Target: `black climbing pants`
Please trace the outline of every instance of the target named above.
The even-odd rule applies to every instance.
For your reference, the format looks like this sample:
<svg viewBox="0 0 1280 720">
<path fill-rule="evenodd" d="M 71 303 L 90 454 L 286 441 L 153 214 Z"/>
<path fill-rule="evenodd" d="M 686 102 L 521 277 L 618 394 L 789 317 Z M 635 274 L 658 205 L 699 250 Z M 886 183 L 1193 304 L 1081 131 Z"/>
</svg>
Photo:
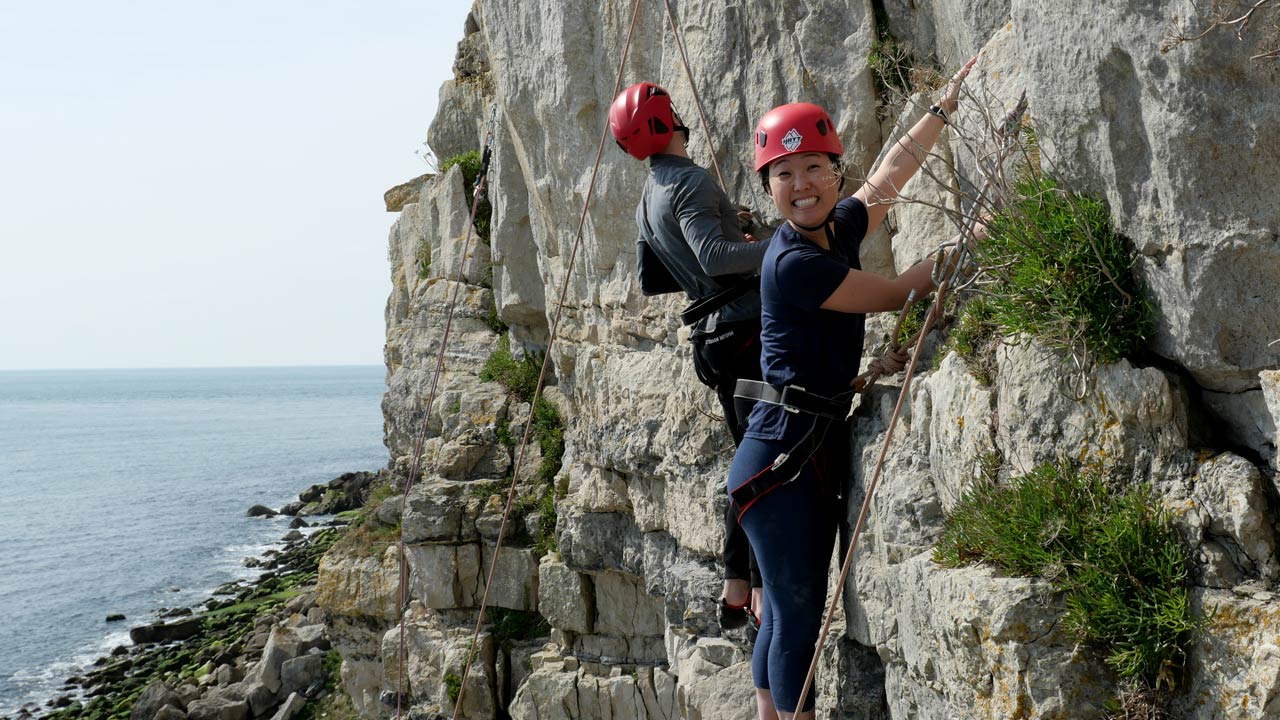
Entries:
<svg viewBox="0 0 1280 720">
<path fill-rule="evenodd" d="M 730 323 L 720 323 L 714 333 L 692 338 L 694 367 L 700 381 L 715 391 L 723 412 L 726 424 L 737 447 L 741 444 L 753 402 L 734 398 L 735 385 L 739 379 L 761 380 L 759 325 L 758 321 L 741 321 Z M 726 532 L 722 555 L 726 569 L 725 579 L 749 580 L 752 588 L 762 587 L 761 577 L 747 536 L 738 522 L 737 515 L 730 505 L 726 510 L 725 522 Z"/>
</svg>

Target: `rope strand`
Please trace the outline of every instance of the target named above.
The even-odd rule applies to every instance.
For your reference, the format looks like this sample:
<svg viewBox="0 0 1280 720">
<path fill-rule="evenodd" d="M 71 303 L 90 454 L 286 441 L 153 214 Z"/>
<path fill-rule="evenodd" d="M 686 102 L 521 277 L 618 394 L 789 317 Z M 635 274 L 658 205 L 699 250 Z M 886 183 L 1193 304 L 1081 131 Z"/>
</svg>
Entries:
<svg viewBox="0 0 1280 720">
<path fill-rule="evenodd" d="M 477 177 L 460 261 L 450 300 L 446 312 L 446 319 L 434 370 L 420 423 L 420 429 L 416 436 L 409 471 L 401 501 L 400 513 L 402 518 L 407 507 L 407 499 L 415 481 L 421 473 L 421 461 L 431 412 L 437 391 L 439 380 L 444 371 L 444 359 L 458 297 L 462 284 L 462 278 L 479 202 L 486 191 L 488 165 L 484 163 Z M 405 695 L 405 667 L 407 663 L 407 648 L 405 640 L 405 616 L 409 602 L 409 574 L 403 529 L 398 540 L 399 572 L 398 606 L 400 611 L 396 704 L 396 719 L 403 718 L 402 702 Z M 495 103 L 485 144 L 485 154 L 487 159 L 493 142 L 493 129 L 497 109 Z"/>
<path fill-rule="evenodd" d="M 458 719 L 484 618 L 502 544 L 514 502 L 516 487 L 533 425 L 533 413 L 544 386 L 552 352 L 558 333 L 570 281 L 577 254 L 582 242 L 583 232 L 594 191 L 600 163 L 609 133 L 607 114 L 575 238 L 566 266 L 565 276 L 535 390 L 530 402 L 529 416 L 526 421 L 519 452 L 498 533 L 481 603 L 458 694 L 452 713 L 454 720 Z M 619 67 L 612 97 L 616 97 L 621 89 L 624 68 L 632 43 L 639 15 L 640 0 L 635 0 L 631 22 Z"/>
<path fill-rule="evenodd" d="M 959 272 L 953 271 L 945 276 L 937 288 L 934 302 L 927 313 L 912 350 L 901 389 L 887 427 L 886 432 L 842 565 L 835 592 L 827 610 L 806 677 L 796 707 L 803 708 L 816 675 L 817 666 L 838 604 L 852 564 L 858 540 L 865 525 L 875 490 L 881 478 L 889 446 L 906 399 L 909 395 L 916 365 L 927 334 L 942 311 L 943 300 Z M 1016 121 L 1026 109 L 1025 92 L 1018 104 L 1006 117 L 1002 132 L 998 132 L 998 137 L 1003 143 L 999 160 L 1002 161 L 1016 139 Z M 956 250 L 960 251 L 967 245 L 977 221 L 976 215 L 965 223 L 965 230 L 958 240 Z M 988 176 L 977 197 L 982 199 L 992 186 L 993 180 Z"/>
</svg>

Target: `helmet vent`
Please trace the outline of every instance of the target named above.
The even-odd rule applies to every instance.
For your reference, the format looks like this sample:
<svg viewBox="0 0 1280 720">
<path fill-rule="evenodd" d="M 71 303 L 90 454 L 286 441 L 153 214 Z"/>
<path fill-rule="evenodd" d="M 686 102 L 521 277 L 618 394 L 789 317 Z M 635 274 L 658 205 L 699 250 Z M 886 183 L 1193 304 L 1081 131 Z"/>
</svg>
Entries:
<svg viewBox="0 0 1280 720">
<path fill-rule="evenodd" d="M 762 131 L 757 133 L 757 141 L 759 146 L 763 148 L 767 146 L 767 134 Z"/>
<path fill-rule="evenodd" d="M 828 122 L 824 119 L 819 119 L 817 123 L 817 129 L 820 135 L 823 136 L 827 135 L 828 131 Z"/>
<path fill-rule="evenodd" d="M 667 125 L 657 118 L 650 118 L 650 129 L 653 134 L 658 135 L 662 135 L 671 132 L 671 129 L 666 126 Z"/>
</svg>

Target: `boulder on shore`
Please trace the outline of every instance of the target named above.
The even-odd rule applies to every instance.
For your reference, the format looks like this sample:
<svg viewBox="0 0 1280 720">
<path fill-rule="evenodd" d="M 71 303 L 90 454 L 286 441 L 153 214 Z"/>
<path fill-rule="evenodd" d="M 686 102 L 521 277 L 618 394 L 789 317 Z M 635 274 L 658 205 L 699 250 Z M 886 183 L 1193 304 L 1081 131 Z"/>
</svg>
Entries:
<svg viewBox="0 0 1280 720">
<path fill-rule="evenodd" d="M 146 625 L 130 629 L 130 639 L 136 644 L 141 644 L 176 641 L 192 637 L 200 632 L 202 625 L 202 620 L 198 617 L 189 617 L 177 622 Z"/>
</svg>

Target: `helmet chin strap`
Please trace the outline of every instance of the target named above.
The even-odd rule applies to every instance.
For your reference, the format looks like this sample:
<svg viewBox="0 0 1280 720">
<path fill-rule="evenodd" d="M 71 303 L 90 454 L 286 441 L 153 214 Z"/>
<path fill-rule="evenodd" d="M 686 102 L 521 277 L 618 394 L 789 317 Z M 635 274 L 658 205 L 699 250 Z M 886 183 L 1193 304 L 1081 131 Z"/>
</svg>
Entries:
<svg viewBox="0 0 1280 720">
<path fill-rule="evenodd" d="M 822 223 L 811 226 L 802 225 L 794 221 L 788 221 L 796 227 L 807 232 L 815 232 L 819 230 L 824 230 L 828 243 L 834 242 L 834 232 L 831 227 L 835 214 L 835 207 L 834 205 Z"/>
</svg>

